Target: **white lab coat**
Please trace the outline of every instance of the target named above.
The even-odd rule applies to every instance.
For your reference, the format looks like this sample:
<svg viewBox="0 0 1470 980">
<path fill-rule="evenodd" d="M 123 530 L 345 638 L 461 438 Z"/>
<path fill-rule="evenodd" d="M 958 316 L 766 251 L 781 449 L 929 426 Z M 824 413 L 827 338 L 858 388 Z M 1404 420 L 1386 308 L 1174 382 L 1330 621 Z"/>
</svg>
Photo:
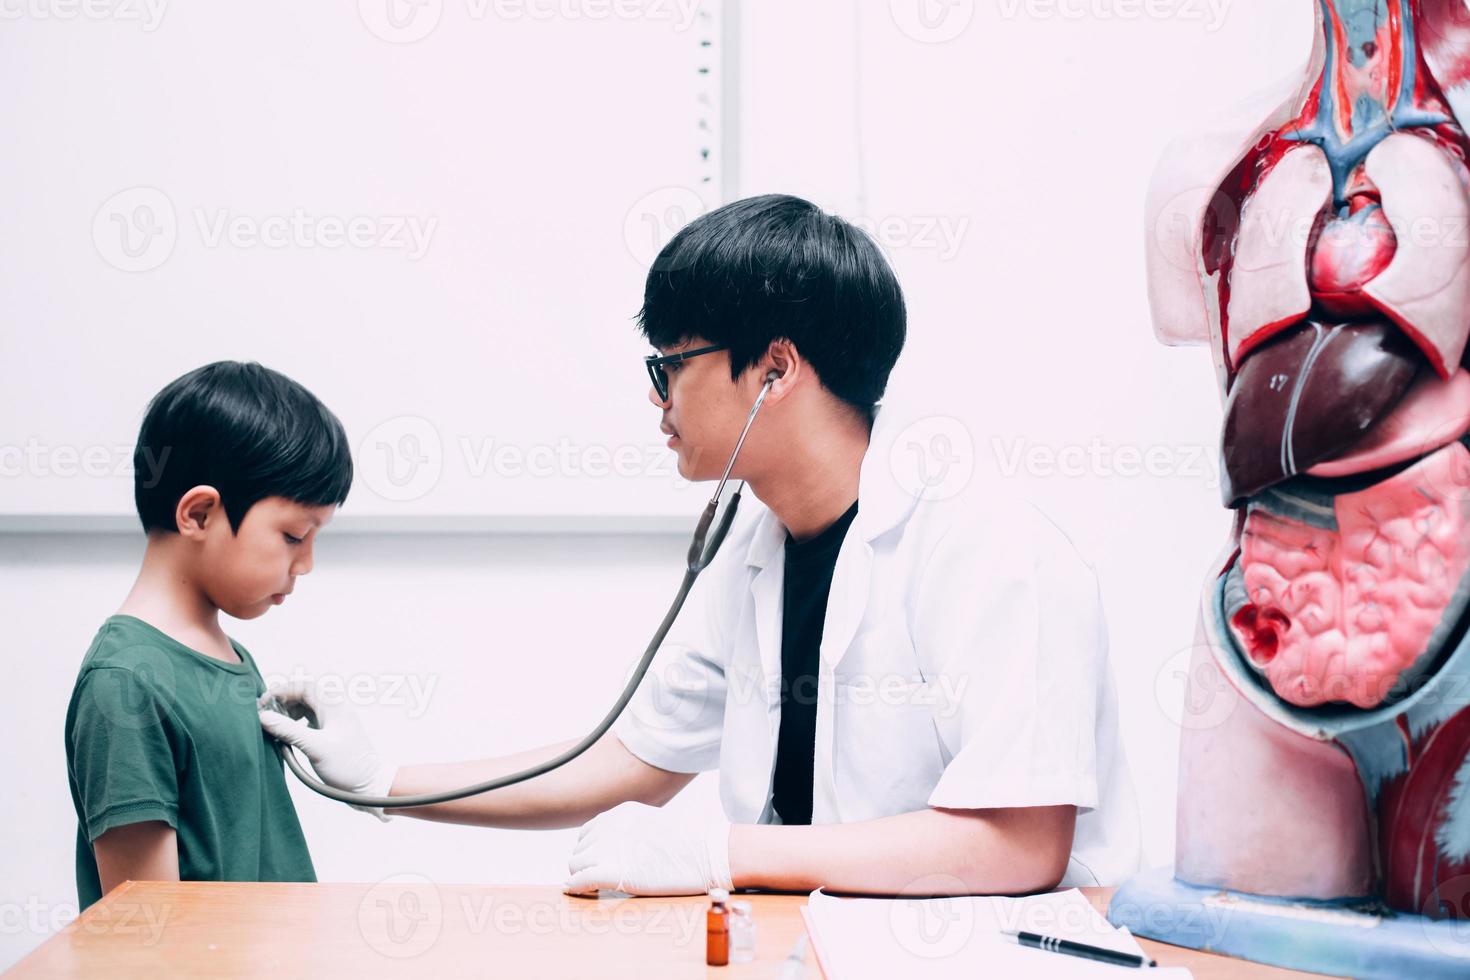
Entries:
<svg viewBox="0 0 1470 980">
<path fill-rule="evenodd" d="M 842 544 L 834 570 L 820 647 L 812 819 L 813 824 L 869 820 L 930 807 L 979 808 L 1074 804 L 1080 809 L 1065 885 L 1116 884 L 1140 867 L 1137 805 L 1119 735 L 1117 705 L 1096 578 L 1060 530 L 1035 508 L 979 481 L 942 500 L 903 489 L 923 485 L 896 471 L 913 454 L 891 451 L 903 428 L 891 409 L 881 409 L 860 474 L 859 511 Z M 771 803 L 780 706 L 782 608 L 785 529 L 768 509 L 748 494 L 722 551 L 701 579 L 615 732 L 634 755 L 659 768 L 685 773 L 720 768 L 721 799 L 730 821 L 779 823 Z"/>
</svg>

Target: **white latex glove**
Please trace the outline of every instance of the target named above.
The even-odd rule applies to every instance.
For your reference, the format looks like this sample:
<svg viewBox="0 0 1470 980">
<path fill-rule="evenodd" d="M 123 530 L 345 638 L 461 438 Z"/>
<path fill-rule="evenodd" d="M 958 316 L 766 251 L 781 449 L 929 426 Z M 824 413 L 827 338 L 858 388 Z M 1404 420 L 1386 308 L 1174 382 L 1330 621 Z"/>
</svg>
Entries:
<svg viewBox="0 0 1470 980">
<path fill-rule="evenodd" d="M 707 828 L 691 827 L 686 820 L 660 808 L 637 802 L 624 802 L 584 823 L 569 861 L 569 878 L 564 885 L 564 892 L 574 895 L 608 888 L 636 895 L 680 895 L 703 894 L 712 888 L 732 889 L 729 861 L 730 822 L 722 819 Z"/>
<path fill-rule="evenodd" d="M 271 684 L 258 701 L 260 724 L 270 735 L 300 750 L 307 758 L 319 778 L 326 784 L 346 791 L 376 796 L 388 796 L 398 767 L 383 761 L 352 705 L 337 699 L 324 701 L 310 681 L 278 681 Z M 300 702 L 310 707 L 317 717 L 319 728 L 311 728 L 306 719 L 295 719 L 264 707 L 273 696 L 285 703 Z M 390 819 L 380 808 L 353 806 L 386 822 Z"/>
</svg>

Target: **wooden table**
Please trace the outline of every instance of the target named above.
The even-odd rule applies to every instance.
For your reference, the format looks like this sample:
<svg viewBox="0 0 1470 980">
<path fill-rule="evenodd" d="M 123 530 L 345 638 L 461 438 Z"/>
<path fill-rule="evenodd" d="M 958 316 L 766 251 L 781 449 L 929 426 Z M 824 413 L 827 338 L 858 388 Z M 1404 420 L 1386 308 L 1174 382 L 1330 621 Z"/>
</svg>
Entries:
<svg viewBox="0 0 1470 980">
<path fill-rule="evenodd" d="M 19 963 L 8 977 L 250 977 L 425 976 L 440 980 L 456 977 L 574 977 L 582 980 L 653 979 L 664 977 L 773 978 L 805 926 L 799 912 L 806 895 L 760 894 L 736 896 L 751 901 L 757 924 L 757 960 L 722 968 L 704 966 L 706 901 L 702 898 L 574 898 L 550 886 L 441 885 L 415 875 L 402 875 L 374 884 L 335 884 L 124 882 Z M 1310 976 L 1142 940 L 1141 945 L 1164 966 L 1188 966 L 1197 980 Z M 1083 889 L 1095 906 L 1104 910 L 1112 889 Z M 817 980 L 821 974 L 809 950 L 806 977 Z"/>
</svg>

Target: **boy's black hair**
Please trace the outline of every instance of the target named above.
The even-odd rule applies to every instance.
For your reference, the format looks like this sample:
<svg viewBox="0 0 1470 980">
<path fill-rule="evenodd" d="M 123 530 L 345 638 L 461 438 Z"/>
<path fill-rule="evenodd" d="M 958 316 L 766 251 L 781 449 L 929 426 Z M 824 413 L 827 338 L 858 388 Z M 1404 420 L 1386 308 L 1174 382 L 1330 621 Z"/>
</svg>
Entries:
<svg viewBox="0 0 1470 980">
<path fill-rule="evenodd" d="M 311 507 L 344 503 L 352 481 L 353 467 L 349 445 L 342 423 L 310 391 L 284 375 L 253 362 L 219 361 L 193 370 L 167 385 L 149 404 L 134 453 L 134 500 L 145 531 L 177 531 L 175 512 L 181 496 L 194 486 L 207 485 L 217 489 L 233 532 L 237 532 L 248 510 L 263 498 L 279 496 Z"/>
<path fill-rule="evenodd" d="M 787 195 L 765 195 L 731 202 L 687 224 L 662 249 L 648 274 L 638 323 L 643 335 L 657 348 L 668 348 L 697 337 L 729 347 L 732 379 L 759 362 L 773 340 L 786 339 L 795 344 L 828 391 L 870 419 L 904 343 L 907 313 L 898 280 L 875 242 L 860 229 L 802 199 Z"/>
</svg>

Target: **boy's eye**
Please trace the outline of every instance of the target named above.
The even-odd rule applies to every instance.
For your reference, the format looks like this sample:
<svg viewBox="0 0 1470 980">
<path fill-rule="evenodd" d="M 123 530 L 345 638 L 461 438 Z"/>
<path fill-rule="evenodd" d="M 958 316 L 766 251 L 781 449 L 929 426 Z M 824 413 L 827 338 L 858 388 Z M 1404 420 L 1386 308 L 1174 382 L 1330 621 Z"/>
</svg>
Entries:
<svg viewBox="0 0 1470 980">
<path fill-rule="evenodd" d="M 295 545 L 302 543 L 304 539 L 293 535 L 292 534 L 283 532 L 284 537 L 288 544 Z"/>
</svg>

